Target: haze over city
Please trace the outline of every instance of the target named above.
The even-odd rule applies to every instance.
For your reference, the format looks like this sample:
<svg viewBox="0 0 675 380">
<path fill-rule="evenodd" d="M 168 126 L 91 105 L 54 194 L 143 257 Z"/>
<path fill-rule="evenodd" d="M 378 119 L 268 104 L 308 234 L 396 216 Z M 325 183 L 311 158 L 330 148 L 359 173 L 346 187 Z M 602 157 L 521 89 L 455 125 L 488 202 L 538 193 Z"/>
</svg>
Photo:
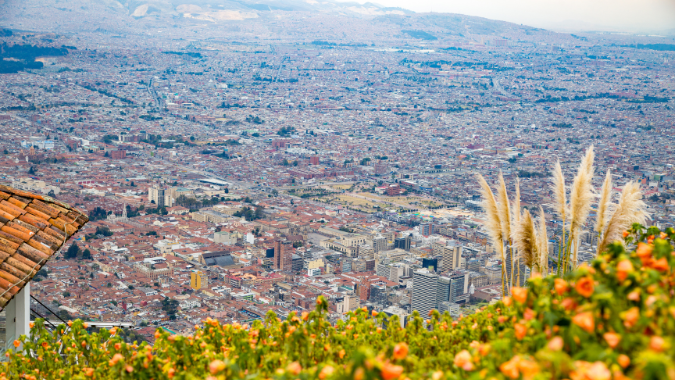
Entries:
<svg viewBox="0 0 675 380">
<path fill-rule="evenodd" d="M 397 317 L 403 328 L 417 311 L 425 318 L 436 310 L 456 320 L 508 299 L 511 289 L 525 288 L 532 273 L 548 274 L 592 262 L 607 246 L 605 237 L 620 237 L 635 221 L 664 228 L 675 223 L 674 121 L 675 71 L 675 15 L 673 1 L 653 0 L 382 1 L 375 3 L 279 0 L 0 0 L 0 207 L 0 257 L 0 271 L 0 306 L 14 302 L 15 284 L 29 285 L 34 312 L 57 321 L 79 320 L 126 327 L 125 339 L 152 342 L 166 334 L 191 335 L 204 320 L 250 327 L 271 311 L 284 320 L 316 309 L 318 296 L 326 298 L 325 317 L 333 325 L 360 309 Z M 528 217 L 538 229 L 538 263 L 520 254 L 508 233 L 495 233 L 488 190 L 499 187 L 500 205 L 512 205 L 501 219 Z M 560 199 L 576 178 L 586 201 L 583 218 L 564 220 Z M 609 231 L 597 220 L 614 214 L 625 190 L 638 205 Z M 0 346 L 15 348 L 13 339 L 8 332 Z M 333 343 L 332 359 L 344 357 Z M 4 315 L 11 331 L 13 316 Z"/>
</svg>

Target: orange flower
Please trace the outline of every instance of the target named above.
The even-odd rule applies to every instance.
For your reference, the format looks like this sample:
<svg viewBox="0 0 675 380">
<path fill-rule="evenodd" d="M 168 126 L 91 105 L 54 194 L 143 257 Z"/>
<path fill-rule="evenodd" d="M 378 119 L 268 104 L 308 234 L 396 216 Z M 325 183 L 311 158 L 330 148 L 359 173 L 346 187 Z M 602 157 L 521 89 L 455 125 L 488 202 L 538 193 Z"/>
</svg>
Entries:
<svg viewBox="0 0 675 380">
<path fill-rule="evenodd" d="M 83 368 L 85 375 L 85 376 L 89 377 L 93 376 L 94 372 L 94 368 Z"/>
<path fill-rule="evenodd" d="M 662 337 L 658 336 L 652 336 L 650 340 L 650 343 L 649 348 L 653 350 L 659 352 L 663 351 L 665 343 L 665 341 Z"/>
<path fill-rule="evenodd" d="M 632 273 L 634 270 L 634 268 L 630 260 L 626 259 L 625 259 L 621 261 L 620 261 L 617 266 L 617 277 L 619 281 L 623 281 L 627 278 L 628 274 Z"/>
<path fill-rule="evenodd" d="M 302 320 L 307 321 L 309 317 L 309 313 L 303 311 L 301 315 Z"/>
<path fill-rule="evenodd" d="M 540 371 L 539 366 L 536 362 L 531 360 L 521 359 L 518 363 L 518 368 L 523 377 L 524 380 L 529 380 L 534 378 Z"/>
<path fill-rule="evenodd" d="M 652 245 L 641 242 L 639 242 L 636 251 L 637 256 L 642 260 L 643 264 L 650 261 L 651 255 L 652 255 L 653 247 Z"/>
<path fill-rule="evenodd" d="M 353 377 L 354 380 L 363 380 L 363 379 L 365 376 L 365 372 L 363 368 L 360 367 L 355 370 Z"/>
<path fill-rule="evenodd" d="M 334 368 L 332 366 L 328 365 L 325 365 L 319 374 L 319 379 L 323 380 L 327 377 L 331 376 L 334 372 Z"/>
<path fill-rule="evenodd" d="M 505 296 L 503 299 L 503 304 L 504 302 L 505 306 L 510 307 L 512 302 L 512 301 L 511 297 Z"/>
<path fill-rule="evenodd" d="M 338 354 L 339 358 L 342 359 L 343 359 L 346 353 L 347 352 L 343 349 L 341 349 Z"/>
<path fill-rule="evenodd" d="M 525 311 L 523 316 L 526 321 L 532 320 L 532 319 L 536 317 L 536 312 L 533 310 L 529 308 L 528 307 Z"/>
<path fill-rule="evenodd" d="M 113 355 L 112 359 L 109 362 L 109 366 L 113 366 L 118 362 L 121 360 L 125 359 L 124 358 L 121 354 L 117 353 L 118 354 Z"/>
<path fill-rule="evenodd" d="M 594 293 L 594 283 L 592 278 L 588 277 L 584 277 L 580 279 L 576 282 L 575 289 L 581 296 L 588 298 Z"/>
<path fill-rule="evenodd" d="M 461 368 L 466 371 L 470 371 L 474 369 L 474 366 L 472 362 L 472 358 L 470 353 L 466 350 L 463 350 L 456 354 L 456 355 L 454 359 L 454 364 L 459 368 Z"/>
<path fill-rule="evenodd" d="M 13 344 L 17 349 L 21 344 L 22 343 L 18 340 L 14 340 Z"/>
<path fill-rule="evenodd" d="M 628 328 L 630 328 L 634 326 L 637 322 L 639 318 L 639 310 L 636 306 L 623 313 L 625 314 L 623 316 L 624 321 L 624 325 Z"/>
<path fill-rule="evenodd" d="M 170 379 L 174 377 L 175 375 L 175 370 L 174 368 L 170 368 L 168 371 L 168 376 Z"/>
<path fill-rule="evenodd" d="M 31 329 L 34 328 L 34 322 L 30 322 L 29 324 L 29 328 Z"/>
<path fill-rule="evenodd" d="M 624 239 L 629 236 L 630 233 L 627 231 L 623 231 L 622 235 Z"/>
<path fill-rule="evenodd" d="M 389 364 L 388 362 L 383 365 L 381 372 L 382 377 L 386 380 L 391 380 L 399 378 L 403 372 L 404 368 L 401 366 Z"/>
<path fill-rule="evenodd" d="M 520 356 L 516 355 L 510 360 L 501 364 L 499 367 L 500 371 L 507 377 L 511 379 L 516 379 L 520 376 L 519 367 L 518 365 L 520 361 Z"/>
<path fill-rule="evenodd" d="M 584 330 L 589 333 L 593 332 L 595 327 L 593 313 L 591 312 L 583 312 L 576 315 L 572 318 L 573 323 L 580 327 Z"/>
<path fill-rule="evenodd" d="M 393 355 L 395 359 L 400 360 L 404 359 L 407 357 L 408 351 L 408 346 L 405 342 L 401 342 L 401 343 L 396 344 L 393 351 Z"/>
<path fill-rule="evenodd" d="M 619 355 L 619 356 L 617 360 L 619 365 L 624 369 L 629 366 L 631 361 L 630 359 L 627 355 L 623 354 Z"/>
<path fill-rule="evenodd" d="M 569 287 L 567 281 L 564 281 L 566 280 L 560 278 L 556 278 L 554 281 L 554 288 L 557 294 L 559 295 L 563 295 L 567 291 Z"/>
<path fill-rule="evenodd" d="M 378 315 L 378 312 L 374 310 L 372 312 L 372 316 L 375 317 Z"/>
<path fill-rule="evenodd" d="M 512 289 L 512 293 L 513 299 L 517 302 L 522 304 L 526 302 L 527 298 L 528 290 L 525 288 L 517 287 L 513 287 Z"/>
<path fill-rule="evenodd" d="M 614 349 L 620 342 L 622 338 L 619 334 L 609 332 L 604 334 L 603 333 L 603 337 L 609 346 L 610 348 Z"/>
<path fill-rule="evenodd" d="M 527 333 L 527 328 L 525 325 L 519 324 L 518 323 L 514 325 L 515 333 L 516 337 L 518 340 L 522 340 L 525 336 Z"/>
<path fill-rule="evenodd" d="M 120 350 L 121 348 L 121 343 L 116 343 L 115 342 L 114 347 L 116 350 Z"/>
<path fill-rule="evenodd" d="M 565 298 L 561 303 L 561 305 L 565 310 L 570 311 L 574 309 L 576 309 L 577 305 L 576 301 L 574 299 L 570 298 Z"/>
<path fill-rule="evenodd" d="M 299 364 L 300 363 L 296 361 L 291 363 L 287 366 L 286 370 L 292 374 L 297 376 L 302 370 L 302 366 Z"/>
<path fill-rule="evenodd" d="M 223 361 L 219 360 L 213 360 L 209 365 L 209 369 L 210 373 L 214 375 L 222 371 L 226 368 L 226 364 Z"/>
<path fill-rule="evenodd" d="M 662 258 L 652 263 L 652 268 L 663 272 L 668 271 L 669 267 L 668 260 L 664 257 L 662 257 Z"/>
</svg>

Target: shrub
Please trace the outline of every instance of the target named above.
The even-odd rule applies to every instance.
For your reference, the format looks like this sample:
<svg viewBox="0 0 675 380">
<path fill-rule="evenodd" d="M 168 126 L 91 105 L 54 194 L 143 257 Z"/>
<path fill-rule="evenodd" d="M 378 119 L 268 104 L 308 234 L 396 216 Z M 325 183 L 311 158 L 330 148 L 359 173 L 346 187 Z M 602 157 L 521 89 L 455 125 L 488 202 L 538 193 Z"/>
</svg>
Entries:
<svg viewBox="0 0 675 380">
<path fill-rule="evenodd" d="M 449 315 L 432 311 L 426 320 L 415 313 L 406 328 L 401 328 L 396 316 L 386 319 L 384 314 L 358 309 L 347 314 L 346 319 L 333 325 L 326 319 L 328 304 L 321 296 L 314 311 L 292 314 L 283 322 L 270 312 L 264 321 L 256 321 L 251 325 L 222 325 L 208 318 L 191 336 L 176 336 L 158 328 L 154 345 L 125 343 L 115 330 L 86 333 L 86 324 L 78 320 L 49 332 L 42 321 L 37 319 L 29 337 L 22 336 L 14 346 L 24 345 L 19 352 L 9 351 L 3 373 L 8 378 L 47 379 L 118 379 L 131 378 L 154 379 L 252 379 L 256 378 L 295 379 L 467 379 L 672 379 L 675 372 L 673 341 L 675 330 L 675 280 L 672 242 L 675 238 L 675 231 L 671 227 L 664 233 L 653 227 L 647 230 L 637 224 L 623 235 L 626 243 L 638 248 L 628 253 L 620 243 L 614 243 L 590 265 L 584 265 L 563 277 L 533 277 L 526 288 L 513 288 L 512 296 L 453 322 Z"/>
</svg>

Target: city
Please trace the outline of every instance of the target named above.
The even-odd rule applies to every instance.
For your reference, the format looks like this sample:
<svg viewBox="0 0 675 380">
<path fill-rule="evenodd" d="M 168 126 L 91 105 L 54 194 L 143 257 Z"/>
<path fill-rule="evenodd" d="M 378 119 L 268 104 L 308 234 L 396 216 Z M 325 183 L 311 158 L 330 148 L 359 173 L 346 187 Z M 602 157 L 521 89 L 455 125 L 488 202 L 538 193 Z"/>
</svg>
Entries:
<svg viewBox="0 0 675 380">
<path fill-rule="evenodd" d="M 328 300 L 331 323 L 362 307 L 398 317 L 404 327 L 415 309 L 424 317 L 434 309 L 458 319 L 502 298 L 502 265 L 485 229 L 477 172 L 495 185 L 500 171 L 512 187 L 518 177 L 523 208 L 544 207 L 552 256 L 556 257 L 562 226 L 554 211 L 550 171 L 557 160 L 570 182 L 588 146 L 595 147 L 596 169 L 593 185 L 598 190 L 608 169 L 618 193 L 628 181 L 639 181 L 650 215 L 650 224 L 662 228 L 675 224 L 675 190 L 672 100 L 675 91 L 674 38 L 603 33 L 562 33 L 466 16 L 410 13 L 380 9 L 373 20 L 305 11 L 229 11 L 180 4 L 180 19 L 143 5 L 133 10 L 137 21 L 125 25 L 119 15 L 91 5 L 103 22 L 85 26 L 65 14 L 79 10 L 57 10 L 42 23 L 22 4 L 13 3 L 1 18 L 0 131 L 0 183 L 17 189 L 48 196 L 87 212 L 90 220 L 32 282 L 31 293 L 42 303 L 37 310 L 67 320 L 130 322 L 139 338 L 153 343 L 157 327 L 185 336 L 207 317 L 225 324 L 261 321 L 270 310 L 282 317 L 315 309 L 318 295 Z M 586 234 L 578 250 L 583 263 L 595 258 L 597 235 Z"/>
</svg>

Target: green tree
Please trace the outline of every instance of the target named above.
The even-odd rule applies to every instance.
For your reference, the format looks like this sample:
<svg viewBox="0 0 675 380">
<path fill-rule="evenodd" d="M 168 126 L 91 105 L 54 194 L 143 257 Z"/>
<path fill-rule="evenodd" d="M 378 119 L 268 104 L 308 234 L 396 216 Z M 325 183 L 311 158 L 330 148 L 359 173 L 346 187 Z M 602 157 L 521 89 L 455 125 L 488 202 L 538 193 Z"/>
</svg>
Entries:
<svg viewBox="0 0 675 380">
<path fill-rule="evenodd" d="M 76 245 L 78 244 L 74 243 L 68 249 L 64 255 L 65 259 L 72 259 L 77 258 L 78 255 L 80 251 L 80 248 Z"/>
</svg>

